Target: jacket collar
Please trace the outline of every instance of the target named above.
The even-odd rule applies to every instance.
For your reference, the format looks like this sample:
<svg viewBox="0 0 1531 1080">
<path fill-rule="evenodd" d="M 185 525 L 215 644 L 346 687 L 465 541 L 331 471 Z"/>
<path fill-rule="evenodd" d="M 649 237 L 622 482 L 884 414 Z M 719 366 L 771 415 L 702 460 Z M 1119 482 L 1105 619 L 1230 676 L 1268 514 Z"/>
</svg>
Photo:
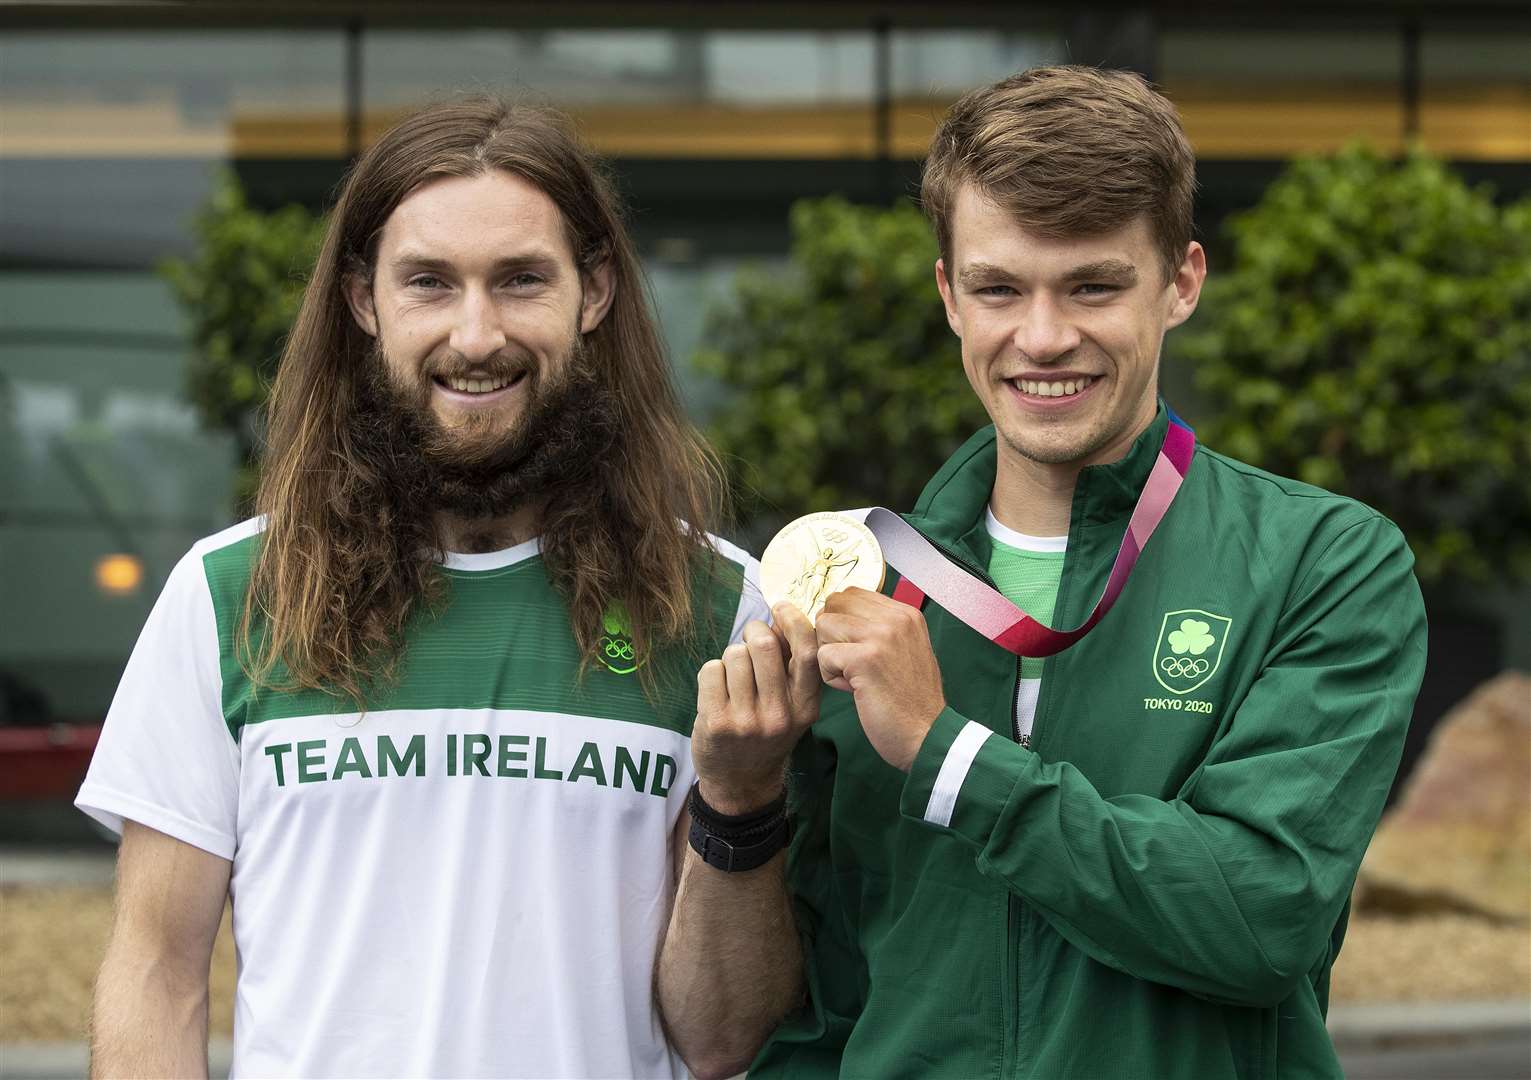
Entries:
<svg viewBox="0 0 1531 1080">
<path fill-rule="evenodd" d="M 989 544 L 983 518 L 996 479 L 997 451 L 995 429 L 991 425 L 977 432 L 949 459 L 926 486 L 908 520 L 933 540 L 952 548 L 964 548 L 983 565 L 987 564 Z M 1119 461 L 1082 468 L 1074 493 L 1071 510 L 1070 533 L 1075 536 L 1081 527 L 1112 524 L 1128 519 L 1162 446 L 1168 424 L 1168 412 L 1161 398 L 1154 420 Z"/>
</svg>

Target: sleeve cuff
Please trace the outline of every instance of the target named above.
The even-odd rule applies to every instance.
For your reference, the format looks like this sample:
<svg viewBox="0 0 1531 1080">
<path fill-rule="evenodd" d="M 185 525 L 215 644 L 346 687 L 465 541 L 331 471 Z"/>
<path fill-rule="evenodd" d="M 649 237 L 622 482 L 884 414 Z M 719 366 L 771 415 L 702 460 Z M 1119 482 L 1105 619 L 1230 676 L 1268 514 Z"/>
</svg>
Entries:
<svg viewBox="0 0 1531 1080">
<path fill-rule="evenodd" d="M 214 855 L 232 861 L 237 846 L 234 838 L 149 802 L 86 782 L 75 799 L 75 806 L 114 833 L 121 834 L 124 820 L 131 820 Z"/>
<path fill-rule="evenodd" d="M 938 716 L 922 744 L 903 787 L 900 808 L 903 816 L 962 834 L 979 847 L 984 845 L 1010 796 L 1022 768 L 1031 757 L 1031 752 L 947 707 Z"/>
</svg>

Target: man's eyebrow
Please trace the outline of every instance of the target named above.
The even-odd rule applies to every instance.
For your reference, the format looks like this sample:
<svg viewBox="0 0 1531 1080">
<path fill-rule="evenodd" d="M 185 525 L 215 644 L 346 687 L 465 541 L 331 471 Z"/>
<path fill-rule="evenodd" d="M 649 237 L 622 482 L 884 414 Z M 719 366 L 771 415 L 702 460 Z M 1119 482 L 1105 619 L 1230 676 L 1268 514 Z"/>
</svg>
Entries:
<svg viewBox="0 0 1531 1080">
<path fill-rule="evenodd" d="M 440 257 L 406 250 L 397 254 L 392 261 L 393 267 L 440 271 L 452 269 L 453 265 L 451 261 Z M 537 249 L 511 256 L 502 257 L 493 264 L 495 271 L 532 266 L 542 267 L 556 262 L 556 258 L 551 252 Z"/>
<path fill-rule="evenodd" d="M 1137 269 L 1132 263 L 1119 259 L 1107 258 L 1073 268 L 1066 275 L 1064 280 L 1073 282 L 1082 281 L 1104 281 L 1116 284 L 1127 285 L 1136 284 L 1138 277 Z"/>
<path fill-rule="evenodd" d="M 1010 273 L 1001 267 L 985 262 L 974 262 L 963 265 L 958 272 L 958 284 L 968 286 L 978 282 L 988 282 L 1010 278 Z"/>
</svg>

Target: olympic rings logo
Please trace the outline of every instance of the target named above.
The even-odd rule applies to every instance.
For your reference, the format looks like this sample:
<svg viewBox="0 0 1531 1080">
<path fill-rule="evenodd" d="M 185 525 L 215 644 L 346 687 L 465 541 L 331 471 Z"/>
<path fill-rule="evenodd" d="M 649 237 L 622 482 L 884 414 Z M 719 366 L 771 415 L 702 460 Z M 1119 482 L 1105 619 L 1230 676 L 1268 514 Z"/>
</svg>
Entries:
<svg viewBox="0 0 1531 1080">
<path fill-rule="evenodd" d="M 632 642 L 625 638 L 617 638 L 603 637 L 600 643 L 606 658 L 628 661 L 634 659 L 635 653 Z"/>
<path fill-rule="evenodd" d="M 834 543 L 843 543 L 850 538 L 850 534 L 843 530 L 830 528 L 825 530 L 820 534 L 824 539 Z"/>
<path fill-rule="evenodd" d="M 1211 666 L 1206 659 L 1165 656 L 1160 660 L 1160 668 L 1171 678 L 1188 678 L 1195 677 L 1205 674 Z"/>
</svg>

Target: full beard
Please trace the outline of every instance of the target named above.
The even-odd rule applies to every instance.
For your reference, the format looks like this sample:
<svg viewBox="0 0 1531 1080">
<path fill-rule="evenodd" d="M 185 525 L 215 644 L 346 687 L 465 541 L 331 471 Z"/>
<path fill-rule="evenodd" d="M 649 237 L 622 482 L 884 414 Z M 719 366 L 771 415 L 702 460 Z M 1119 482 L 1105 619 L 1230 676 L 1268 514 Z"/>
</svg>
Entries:
<svg viewBox="0 0 1531 1080">
<path fill-rule="evenodd" d="M 619 412 L 613 392 L 600 378 L 581 338 L 573 337 L 566 360 L 552 376 L 533 368 L 523 378 L 529 382 L 527 403 L 520 417 L 501 431 L 487 426 L 492 417 L 468 416 L 458 429 L 446 429 L 431 411 L 432 375 L 450 374 L 467 366 L 460 358 L 403 385 L 391 377 L 381 347 L 376 347 L 357 386 L 357 399 L 350 423 L 353 446 L 379 488 L 378 499 L 392 508 L 394 520 L 422 526 L 442 512 L 470 522 L 502 517 L 528 505 L 546 504 L 561 492 L 589 483 L 617 441 Z M 475 365 L 495 375 L 502 364 Z"/>
</svg>

